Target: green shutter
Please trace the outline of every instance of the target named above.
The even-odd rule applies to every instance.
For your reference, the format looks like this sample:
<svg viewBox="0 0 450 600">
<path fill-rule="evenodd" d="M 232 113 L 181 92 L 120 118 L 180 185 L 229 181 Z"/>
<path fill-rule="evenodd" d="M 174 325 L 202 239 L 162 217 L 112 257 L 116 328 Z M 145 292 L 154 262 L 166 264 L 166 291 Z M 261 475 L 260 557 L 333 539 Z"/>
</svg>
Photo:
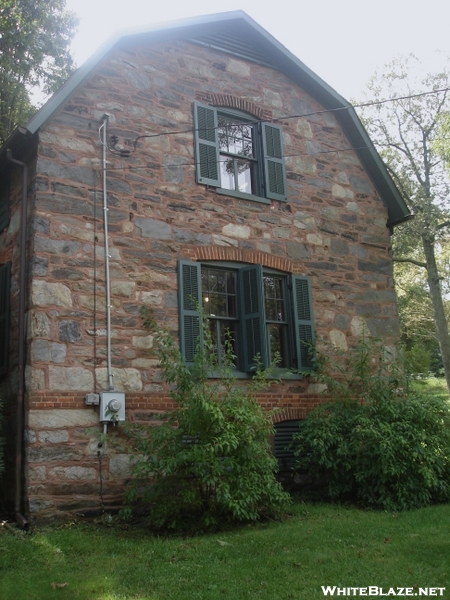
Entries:
<svg viewBox="0 0 450 600">
<path fill-rule="evenodd" d="M 310 281 L 308 277 L 292 276 L 293 304 L 294 312 L 295 334 L 295 341 L 297 360 L 297 369 L 306 370 L 313 368 L 313 362 L 311 353 L 314 336 L 313 318 Z"/>
<path fill-rule="evenodd" d="M 287 190 L 284 158 L 283 153 L 282 129 L 278 126 L 267 123 L 262 123 L 263 155 L 264 153 L 264 170 L 266 190 L 266 198 L 284 201 L 287 201 Z"/>
<path fill-rule="evenodd" d="M 8 370 L 9 346 L 9 333 L 10 311 L 10 295 L 11 273 L 11 261 L 5 264 L 0 266 L 0 377 L 6 374 Z"/>
<path fill-rule="evenodd" d="M 178 264 L 179 306 L 179 321 L 181 353 L 186 363 L 192 363 L 194 358 L 199 341 L 200 333 L 200 316 L 197 307 L 201 305 L 201 267 L 200 263 L 180 260 Z"/>
<path fill-rule="evenodd" d="M 239 277 L 241 304 L 241 313 L 244 365 L 244 369 L 247 373 L 255 369 L 255 358 L 259 353 L 263 366 L 268 367 L 268 354 L 263 287 L 262 269 L 261 264 L 249 267 L 245 267 L 239 270 Z"/>
<path fill-rule="evenodd" d="M 7 178 L 1 182 L 0 197 L 0 232 L 9 224 L 9 208 L 10 192 L 9 179 Z"/>
<path fill-rule="evenodd" d="M 196 170 L 197 182 L 202 184 L 220 187 L 219 160 L 218 127 L 217 110 L 213 107 L 200 104 L 195 101 L 194 108 L 195 144 Z"/>
<path fill-rule="evenodd" d="M 279 471 L 283 472 L 290 471 L 295 465 L 296 460 L 293 449 L 291 445 L 293 441 L 293 436 L 299 432 L 301 424 L 301 420 L 290 420 L 276 423 L 274 427 L 275 431 L 273 445 L 274 455 L 278 462 Z"/>
</svg>

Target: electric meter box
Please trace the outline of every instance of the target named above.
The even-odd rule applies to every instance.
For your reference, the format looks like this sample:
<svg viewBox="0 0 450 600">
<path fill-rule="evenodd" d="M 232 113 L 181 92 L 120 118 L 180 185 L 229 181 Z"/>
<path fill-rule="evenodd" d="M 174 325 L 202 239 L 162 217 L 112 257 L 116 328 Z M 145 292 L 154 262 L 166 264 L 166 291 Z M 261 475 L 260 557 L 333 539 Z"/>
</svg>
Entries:
<svg viewBox="0 0 450 600">
<path fill-rule="evenodd" d="M 125 421 L 125 394 L 122 392 L 109 391 L 109 392 L 100 392 L 100 422 L 110 422 Z"/>
</svg>

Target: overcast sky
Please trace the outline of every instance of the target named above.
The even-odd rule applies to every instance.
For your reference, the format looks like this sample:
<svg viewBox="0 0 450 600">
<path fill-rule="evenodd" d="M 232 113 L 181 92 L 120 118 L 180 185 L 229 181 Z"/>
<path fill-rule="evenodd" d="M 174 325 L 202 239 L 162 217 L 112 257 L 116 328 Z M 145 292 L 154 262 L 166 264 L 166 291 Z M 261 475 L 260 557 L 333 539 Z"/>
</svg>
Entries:
<svg viewBox="0 0 450 600">
<path fill-rule="evenodd" d="M 66 0 L 67 7 L 78 15 L 80 23 L 72 48 L 79 66 L 106 40 L 118 31 L 188 17 L 234 10 L 243 10 L 346 99 L 360 99 L 369 79 L 377 69 L 398 56 L 413 53 L 426 62 L 428 71 L 438 71 L 443 61 L 435 51 L 439 51 L 445 56 L 450 56 L 450 0 L 378 0 L 371 2 L 363 0 L 275 0 L 271 3 L 263 0 L 230 0 L 226 3 L 214 4 L 209 0 Z"/>
</svg>

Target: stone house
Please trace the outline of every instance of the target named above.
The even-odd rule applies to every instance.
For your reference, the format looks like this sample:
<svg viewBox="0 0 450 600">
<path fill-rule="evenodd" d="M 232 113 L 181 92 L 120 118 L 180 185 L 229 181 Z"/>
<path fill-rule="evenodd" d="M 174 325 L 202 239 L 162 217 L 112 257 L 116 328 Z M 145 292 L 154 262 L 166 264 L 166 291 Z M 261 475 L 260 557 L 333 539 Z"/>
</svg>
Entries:
<svg viewBox="0 0 450 600">
<path fill-rule="evenodd" d="M 128 475 L 127 457 L 111 445 L 98 456 L 98 434 L 111 409 L 121 418 L 151 420 L 173 406 L 151 353 L 152 337 L 142 324 L 141 307 L 148 307 L 179 335 L 184 360 L 191 361 L 199 322 L 194 298 L 204 305 L 218 349 L 227 327 L 234 332 L 237 378 L 248 378 L 257 351 L 267 364 L 278 350 L 284 369 L 310 367 L 304 342 L 315 338 L 318 346 L 326 341 L 346 349 L 358 339 L 364 319 L 370 332 L 393 342 L 399 334 L 390 253 L 391 229 L 411 216 L 351 105 L 242 11 L 203 17 L 118 36 L 83 65 L 25 126 L 17 129 L 0 151 L 0 371 L 7 437 L 7 471 L 3 480 L 4 502 L 23 524 L 30 518 L 59 518 L 98 507 L 101 483 L 104 502 L 113 506 Z M 286 378 L 259 398 L 263 406 L 284 408 L 277 425 L 280 435 L 320 401 L 319 390 L 305 378 Z"/>
</svg>

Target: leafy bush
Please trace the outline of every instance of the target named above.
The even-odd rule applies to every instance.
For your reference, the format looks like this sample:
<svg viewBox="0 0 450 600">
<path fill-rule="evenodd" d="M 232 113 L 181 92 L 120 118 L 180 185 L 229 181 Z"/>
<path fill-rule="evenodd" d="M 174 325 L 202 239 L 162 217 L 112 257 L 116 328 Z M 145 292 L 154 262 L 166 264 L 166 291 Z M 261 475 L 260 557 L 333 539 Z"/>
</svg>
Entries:
<svg viewBox="0 0 450 600">
<path fill-rule="evenodd" d="M 295 435 L 295 453 L 298 459 L 298 467 L 309 472 L 315 479 L 321 478 L 326 481 L 326 491 L 329 498 L 356 500 L 364 505 L 396 510 L 425 506 L 431 503 L 450 499 L 450 413 L 448 399 L 423 397 L 406 393 L 399 362 L 394 358 L 388 359 L 386 351 L 378 340 L 363 338 L 340 370 L 343 376 L 337 381 L 330 375 L 329 362 L 323 357 L 318 379 L 328 386 L 333 401 L 320 406 L 306 418 L 299 433 Z"/>
<path fill-rule="evenodd" d="M 431 352 L 422 344 L 416 344 L 405 350 L 405 368 L 408 374 L 413 378 L 417 378 L 426 377 L 431 372 Z"/>
<path fill-rule="evenodd" d="M 255 398 L 255 392 L 267 387 L 267 374 L 258 368 L 252 382 L 244 386 L 232 378 L 231 369 L 233 359 L 230 340 L 225 346 L 223 359 L 225 366 L 221 371 L 219 380 L 212 381 L 209 374 L 218 367 L 207 323 L 203 318 L 203 343 L 199 345 L 193 368 L 187 368 L 181 357 L 177 343 L 168 331 L 157 326 L 152 319 L 147 319 L 147 325 L 153 332 L 155 350 L 160 362 L 163 378 L 171 387 L 171 394 L 177 405 L 176 411 L 167 414 L 161 425 L 124 424 L 133 448 L 135 461 L 133 471 L 135 477 L 127 497 L 131 504 L 142 496 L 150 524 L 157 528 L 185 528 L 189 520 L 194 521 L 197 531 L 228 521 L 252 521 L 265 517 L 280 516 L 290 498 L 283 490 L 275 475 L 277 464 L 271 450 L 270 436 L 273 432 L 271 414 L 265 413 Z"/>
</svg>

